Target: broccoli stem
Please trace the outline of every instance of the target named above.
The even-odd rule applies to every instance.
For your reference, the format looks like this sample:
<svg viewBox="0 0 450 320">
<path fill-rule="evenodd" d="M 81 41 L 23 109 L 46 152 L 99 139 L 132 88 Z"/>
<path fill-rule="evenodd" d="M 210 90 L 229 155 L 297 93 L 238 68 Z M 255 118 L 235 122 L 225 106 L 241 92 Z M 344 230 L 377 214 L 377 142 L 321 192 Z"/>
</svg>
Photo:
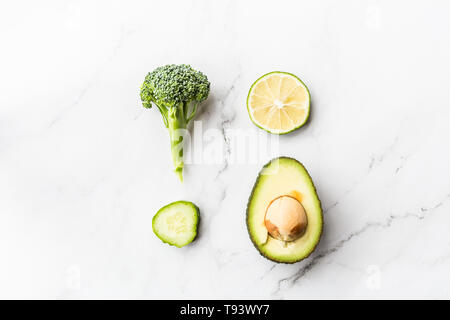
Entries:
<svg viewBox="0 0 450 320">
<path fill-rule="evenodd" d="M 187 123 L 185 115 L 184 105 L 185 104 L 181 103 L 177 106 L 171 107 L 168 112 L 167 116 L 168 124 L 168 128 L 170 136 L 172 158 L 175 169 L 175 172 L 181 181 L 183 181 L 183 152 L 184 136 L 186 133 Z"/>
</svg>

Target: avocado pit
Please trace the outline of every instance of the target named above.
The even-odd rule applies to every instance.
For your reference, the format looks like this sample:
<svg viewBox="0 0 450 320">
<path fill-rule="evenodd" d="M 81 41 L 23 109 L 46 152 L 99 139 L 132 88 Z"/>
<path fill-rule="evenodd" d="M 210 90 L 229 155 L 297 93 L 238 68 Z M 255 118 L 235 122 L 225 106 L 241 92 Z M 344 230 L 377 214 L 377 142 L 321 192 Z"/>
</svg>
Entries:
<svg viewBox="0 0 450 320">
<path fill-rule="evenodd" d="M 265 226 L 269 234 L 274 238 L 285 242 L 294 241 L 301 237 L 306 230 L 307 224 L 307 218 L 305 210 L 301 203 L 298 200 L 291 196 L 283 195 L 272 200 L 266 210 L 264 221 Z"/>
</svg>

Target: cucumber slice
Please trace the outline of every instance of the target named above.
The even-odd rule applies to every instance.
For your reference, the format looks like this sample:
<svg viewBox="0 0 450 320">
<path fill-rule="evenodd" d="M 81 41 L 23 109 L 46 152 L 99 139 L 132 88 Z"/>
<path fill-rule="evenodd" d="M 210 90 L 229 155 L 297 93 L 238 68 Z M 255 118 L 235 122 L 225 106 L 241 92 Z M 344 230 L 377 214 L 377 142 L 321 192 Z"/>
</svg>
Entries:
<svg viewBox="0 0 450 320">
<path fill-rule="evenodd" d="M 191 202 L 185 201 L 178 201 L 169 204 L 161 208 L 153 217 L 152 224 L 153 231 L 157 237 L 163 241 L 163 242 L 180 248 L 192 242 L 196 237 L 199 218 L 199 208 Z"/>
</svg>

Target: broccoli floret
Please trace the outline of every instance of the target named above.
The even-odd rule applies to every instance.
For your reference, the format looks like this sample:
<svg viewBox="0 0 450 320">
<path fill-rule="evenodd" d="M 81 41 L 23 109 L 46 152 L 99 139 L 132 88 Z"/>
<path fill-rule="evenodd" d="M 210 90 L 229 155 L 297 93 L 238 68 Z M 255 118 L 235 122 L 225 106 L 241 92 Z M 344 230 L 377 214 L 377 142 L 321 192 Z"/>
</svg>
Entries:
<svg viewBox="0 0 450 320">
<path fill-rule="evenodd" d="M 141 87 L 141 99 L 144 107 L 151 108 L 152 104 L 156 105 L 162 115 L 165 126 L 168 128 L 170 136 L 172 157 L 175 168 L 175 172 L 179 177 L 182 182 L 183 178 L 182 174 L 183 168 L 183 137 L 188 124 L 196 114 L 198 104 L 207 98 L 210 90 L 210 84 L 206 76 L 202 73 L 193 69 L 188 65 L 172 65 L 160 66 L 147 75 L 144 82 Z"/>
</svg>

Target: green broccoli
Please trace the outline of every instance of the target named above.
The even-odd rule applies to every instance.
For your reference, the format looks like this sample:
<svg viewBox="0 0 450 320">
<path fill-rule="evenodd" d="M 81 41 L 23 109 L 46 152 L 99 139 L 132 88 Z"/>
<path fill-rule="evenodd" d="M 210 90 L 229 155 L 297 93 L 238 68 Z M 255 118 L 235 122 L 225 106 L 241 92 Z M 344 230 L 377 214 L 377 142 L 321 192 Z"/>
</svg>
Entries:
<svg viewBox="0 0 450 320">
<path fill-rule="evenodd" d="M 182 182 L 183 160 L 183 136 L 188 124 L 196 114 L 198 104 L 207 98 L 210 90 L 210 84 L 206 76 L 202 73 L 193 69 L 188 65 L 172 65 L 160 66 L 147 75 L 144 82 L 141 87 L 140 95 L 144 108 L 151 108 L 152 104 L 156 105 L 162 115 L 165 126 L 168 128 L 170 136 L 172 157 L 176 173 Z"/>
</svg>

